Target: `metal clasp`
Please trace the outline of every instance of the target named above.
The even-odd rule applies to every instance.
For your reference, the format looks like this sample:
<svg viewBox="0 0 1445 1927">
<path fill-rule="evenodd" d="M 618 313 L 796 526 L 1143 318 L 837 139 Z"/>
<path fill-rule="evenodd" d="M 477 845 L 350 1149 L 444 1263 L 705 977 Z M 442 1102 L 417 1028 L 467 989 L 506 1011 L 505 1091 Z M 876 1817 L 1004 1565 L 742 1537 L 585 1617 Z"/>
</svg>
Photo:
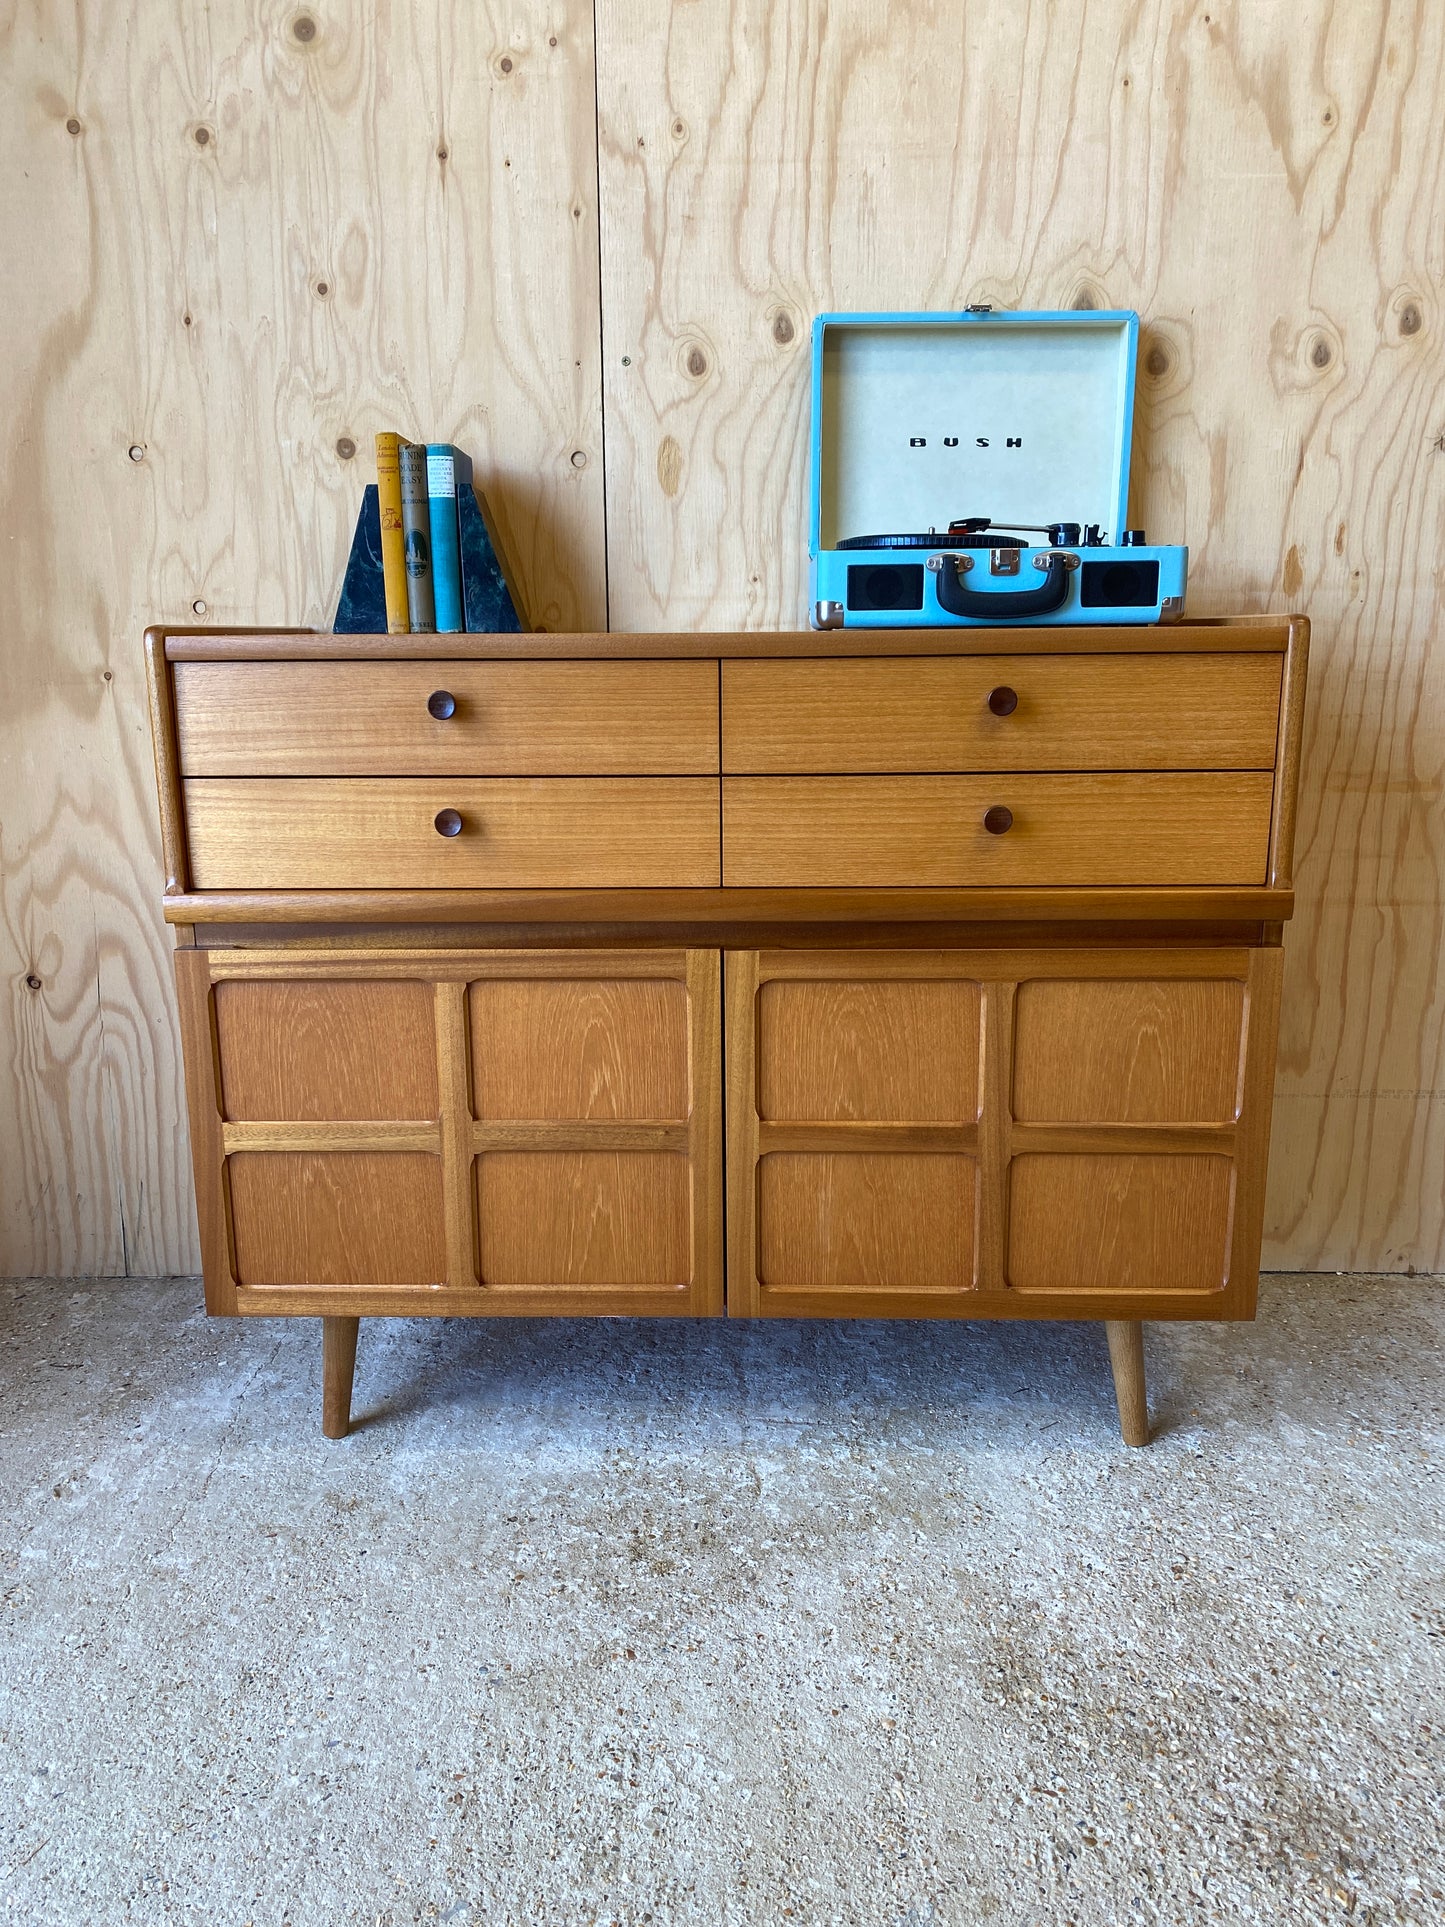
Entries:
<svg viewBox="0 0 1445 1927">
<path fill-rule="evenodd" d="M 1016 548 L 997 548 L 990 550 L 990 574 L 996 576 L 1017 576 L 1020 569 L 1020 550 Z"/>
</svg>

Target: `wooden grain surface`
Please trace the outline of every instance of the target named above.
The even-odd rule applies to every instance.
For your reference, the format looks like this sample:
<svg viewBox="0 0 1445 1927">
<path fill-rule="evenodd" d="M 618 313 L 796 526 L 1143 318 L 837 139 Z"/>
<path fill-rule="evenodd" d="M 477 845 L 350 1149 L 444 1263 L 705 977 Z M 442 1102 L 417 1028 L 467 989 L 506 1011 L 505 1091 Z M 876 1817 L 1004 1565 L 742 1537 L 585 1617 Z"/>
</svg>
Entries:
<svg viewBox="0 0 1445 1927">
<path fill-rule="evenodd" d="M 1226 1280 L 1231 1166 L 1227 1157 L 1150 1155 L 1017 1155 L 1010 1164 L 1007 1281 L 1015 1291 L 1091 1292 L 1095 1291 L 1202 1292 L 1221 1290 Z"/>
<path fill-rule="evenodd" d="M 966 1290 L 978 1317 L 1015 1316 L 1030 1302 L 1041 1316 L 1122 1318 L 1252 1316 L 1256 1294 L 1281 952 L 1276 948 L 1059 949 L 1049 951 L 733 952 L 727 957 L 729 1313 L 739 1316 L 961 1316 L 953 1295 Z M 914 1057 L 958 1060 L 960 1029 L 968 1030 L 977 1116 L 964 1123 L 896 1122 L 904 1092 L 876 1061 L 906 1012 Z M 768 1115 L 780 1093 L 802 1088 L 813 1121 L 785 1122 Z M 905 1093 L 917 1109 L 929 1109 L 937 1096 L 923 1072 Z M 957 1265 L 965 1205 L 967 1275 Z M 828 1105 L 830 1080 L 848 1101 Z"/>
<path fill-rule="evenodd" d="M 692 1205 L 686 1156 L 641 1152 L 561 1150 L 552 1152 L 488 1153 L 475 1160 L 481 1281 L 484 1289 L 577 1292 L 611 1289 L 636 1294 L 664 1289 L 684 1290 L 692 1278 Z"/>
<path fill-rule="evenodd" d="M 765 1121 L 875 1120 L 905 1123 L 974 1120 L 979 1113 L 979 988 L 969 981 L 843 981 L 772 980 L 762 985 L 757 1002 L 758 1114 Z"/>
<path fill-rule="evenodd" d="M 7 349 L 0 372 L 7 619 L 0 687 L 0 1274 L 169 1274 L 198 1264 L 169 943 L 159 916 L 160 854 L 139 637 L 146 622 L 330 625 L 377 429 L 455 440 L 473 454 L 535 623 L 605 628 L 592 7 L 575 0 L 449 0 L 425 10 L 259 7 L 250 0 L 78 9 L 43 0 L 6 20 L 7 111 L 0 120 Z"/>
<path fill-rule="evenodd" d="M 970 1158 L 942 1155 L 827 1153 L 766 1154 L 757 1166 L 758 1278 L 768 1292 L 815 1289 L 887 1291 L 891 1289 L 968 1291 L 972 1288 L 976 1167 Z"/>
<path fill-rule="evenodd" d="M 898 887 L 1134 885 L 1146 886 L 1262 883 L 1267 855 L 1272 777 L 1265 772 L 1062 775 L 727 777 L 723 779 L 723 881 L 728 886 Z M 1012 810 L 1012 827 L 997 835 L 984 828 L 983 817 L 996 804 Z"/>
<path fill-rule="evenodd" d="M 532 980 L 479 979 L 468 986 L 473 1112 L 481 1120 L 686 1120 L 690 1110 L 687 990 L 680 979 L 562 979 L 539 976 Z"/>
<path fill-rule="evenodd" d="M 209 1308 L 216 1311 L 573 1314 L 578 1312 L 716 1316 L 723 1312 L 720 956 L 714 951 L 549 952 L 194 950 L 177 954 Z"/>
<path fill-rule="evenodd" d="M 798 0 L 729 0 L 681 11 L 665 0 L 619 0 L 597 17 L 610 614 L 614 628 L 790 627 L 805 608 L 808 323 L 822 309 L 1132 306 L 1142 315 L 1131 518 L 1157 539 L 1190 544 L 1190 613 L 1303 608 L 1315 622 L 1295 871 L 1302 909 L 1288 935 L 1266 1264 L 1445 1269 L 1445 945 L 1445 682 L 1436 669 L 1445 595 L 1438 554 L 1445 481 L 1445 330 L 1439 238 L 1445 194 L 1445 8 L 1383 0 L 1310 0 L 1298 7 L 1163 0 L 971 0 L 967 7 L 875 0 L 822 13 Z"/>
<path fill-rule="evenodd" d="M 183 663 L 174 668 L 181 773 L 186 776 L 265 775 L 506 775 L 708 774 L 719 768 L 717 667 L 709 662 L 594 662 L 467 663 L 463 662 Z M 438 720 L 428 709 L 429 697 L 441 691 L 453 697 L 454 713 Z"/>
<path fill-rule="evenodd" d="M 293 932 L 321 945 L 439 940 L 466 945 L 542 942 L 578 943 L 658 941 L 673 944 L 749 945 L 758 942 L 883 943 L 1007 941 L 1016 945 L 1091 932 L 1140 944 L 1169 934 L 1189 940 L 1259 941 L 1261 926 L 1277 927 L 1293 912 L 1293 892 L 1253 886 L 1128 889 L 1096 886 L 1075 888 L 932 890 L 868 889 L 547 890 L 437 889 L 195 892 L 166 902 L 166 916 L 182 929 L 196 916 L 196 941 L 210 946 L 282 940 Z"/>
<path fill-rule="evenodd" d="M 1281 657 L 1264 655 L 1124 656 L 727 662 L 722 665 L 723 770 L 762 773 L 1266 769 L 1274 767 L 1279 719 Z M 990 710 L 990 694 L 1007 689 L 1016 705 L 1005 715 Z"/>
<path fill-rule="evenodd" d="M 1125 980 L 1116 981 L 1038 980 L 1021 984 L 1016 998 L 1013 1061 L 1013 1116 L 1025 1121 L 1150 1123 L 1233 1120 L 1237 1110 L 1243 1045 L 1244 987 L 1242 980 L 1165 981 Z"/>
<path fill-rule="evenodd" d="M 232 1263 L 220 1104 L 221 1070 L 215 1030 L 209 953 L 195 947 L 178 949 L 173 960 L 188 1106 L 190 1165 L 188 1180 L 193 1186 L 207 1312 L 229 1316 L 236 1311 L 236 1289 Z"/>
<path fill-rule="evenodd" d="M 754 659 L 811 655 L 819 657 L 1038 654 L 1283 653 L 1292 631 L 1307 626 L 1306 618 L 1238 614 L 1155 627 L 1136 625 L 1068 628 L 814 631 L 810 629 L 577 632 L 557 636 L 536 632 L 434 636 L 349 635 L 340 641 L 332 634 L 300 630 L 205 630 L 181 626 L 159 630 L 166 660 L 176 663 L 230 661 L 332 661 L 342 649 L 348 658 L 373 661 L 530 660 L 562 658 L 573 660 L 675 659 L 724 657 Z"/>
<path fill-rule="evenodd" d="M 226 1160 L 232 1206 L 237 1281 L 246 1287 L 323 1286 L 403 1286 L 414 1288 L 447 1282 L 442 1163 L 437 1156 L 395 1152 L 270 1152 L 236 1154 Z"/>
<path fill-rule="evenodd" d="M 227 1122 L 251 1120 L 366 1120 L 436 1119 L 439 1113 L 433 998 L 429 986 L 418 982 L 304 982 L 222 981 L 213 990 L 223 1115 Z"/>
<path fill-rule="evenodd" d="M 719 883 L 718 783 L 708 778 L 435 778 L 192 778 L 184 786 L 193 879 L 201 889 L 450 888 L 707 887 Z M 459 813 L 463 826 L 455 836 L 438 833 L 435 818 L 447 809 Z"/>
</svg>

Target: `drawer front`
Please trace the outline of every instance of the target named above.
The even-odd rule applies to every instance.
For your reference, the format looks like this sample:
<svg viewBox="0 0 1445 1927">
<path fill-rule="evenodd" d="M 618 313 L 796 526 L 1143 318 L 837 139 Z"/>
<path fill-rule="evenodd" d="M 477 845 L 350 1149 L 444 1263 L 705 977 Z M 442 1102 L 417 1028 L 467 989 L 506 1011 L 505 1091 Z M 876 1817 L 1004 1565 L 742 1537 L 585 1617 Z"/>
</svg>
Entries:
<svg viewBox="0 0 1445 1927">
<path fill-rule="evenodd" d="M 717 664 L 713 661 L 657 662 L 342 662 L 179 662 L 174 669 L 177 732 L 182 776 L 307 775 L 503 775 L 714 774 L 718 771 Z M 434 715 L 428 705 L 433 696 L 451 698 L 451 714 Z"/>
<path fill-rule="evenodd" d="M 197 890 L 472 888 L 629 888 L 716 887 L 719 882 L 719 786 L 716 778 L 380 779 L 192 778 L 183 785 L 192 877 Z M 440 834 L 435 821 L 445 811 L 461 816 L 458 834 Z"/>
<path fill-rule="evenodd" d="M 979 776 L 727 777 L 723 779 L 723 878 L 733 887 L 1087 887 L 1246 885 L 1265 881 L 1273 784 L 1272 772 Z M 1001 805 L 1013 820 L 1001 834 L 990 833 L 983 819 Z"/>
<path fill-rule="evenodd" d="M 1039 656 L 731 661 L 722 664 L 723 769 L 735 773 L 955 772 L 1007 770 L 1155 770 L 1270 769 L 1275 763 L 1283 658 L 1264 653 L 1231 655 Z"/>
</svg>

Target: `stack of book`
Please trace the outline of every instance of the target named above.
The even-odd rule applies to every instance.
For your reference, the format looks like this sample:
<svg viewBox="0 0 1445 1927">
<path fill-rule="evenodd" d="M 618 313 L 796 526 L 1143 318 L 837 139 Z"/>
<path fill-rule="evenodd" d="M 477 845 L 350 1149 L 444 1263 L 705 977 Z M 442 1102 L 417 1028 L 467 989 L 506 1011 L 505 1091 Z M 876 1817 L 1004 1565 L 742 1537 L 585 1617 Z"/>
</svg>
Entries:
<svg viewBox="0 0 1445 1927">
<path fill-rule="evenodd" d="M 391 634 L 461 633 L 467 628 L 462 576 L 458 494 L 472 488 L 471 459 L 451 444 L 411 444 L 392 432 L 376 435 L 377 484 L 387 628 Z"/>
</svg>

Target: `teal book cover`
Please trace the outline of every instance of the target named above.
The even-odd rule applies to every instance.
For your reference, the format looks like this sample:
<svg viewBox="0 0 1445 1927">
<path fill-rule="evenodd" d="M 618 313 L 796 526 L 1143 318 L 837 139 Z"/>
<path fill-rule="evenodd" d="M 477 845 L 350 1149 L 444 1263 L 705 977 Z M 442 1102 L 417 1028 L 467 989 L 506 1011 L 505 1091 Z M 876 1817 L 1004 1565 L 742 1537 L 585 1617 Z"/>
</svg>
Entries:
<svg viewBox="0 0 1445 1927">
<path fill-rule="evenodd" d="M 469 458 L 451 444 L 426 444 L 426 465 L 435 624 L 438 633 L 459 633 L 465 626 L 457 497 L 459 488 L 471 485 L 471 466 Z"/>
</svg>

